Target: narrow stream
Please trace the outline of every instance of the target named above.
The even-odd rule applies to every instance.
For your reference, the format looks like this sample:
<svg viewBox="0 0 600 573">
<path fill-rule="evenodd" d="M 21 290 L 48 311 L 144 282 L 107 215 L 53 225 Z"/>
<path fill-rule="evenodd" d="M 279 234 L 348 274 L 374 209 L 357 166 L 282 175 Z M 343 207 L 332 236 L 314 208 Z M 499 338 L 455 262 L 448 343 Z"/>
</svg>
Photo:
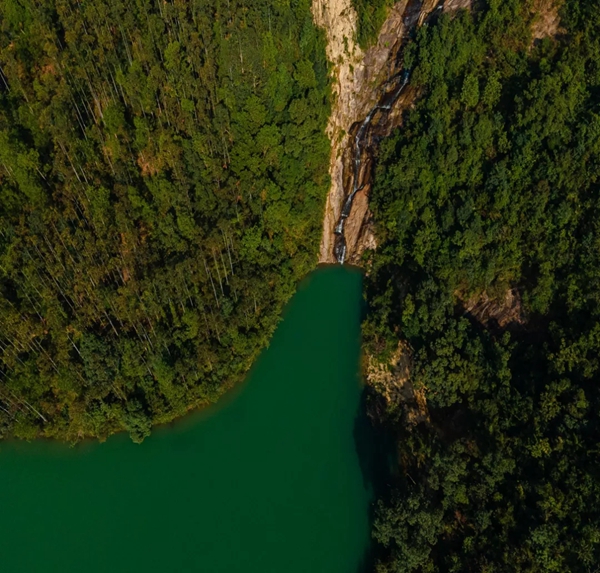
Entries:
<svg viewBox="0 0 600 573">
<path fill-rule="evenodd" d="M 354 138 L 353 161 L 353 175 L 351 191 L 346 198 L 339 218 L 335 228 L 335 235 L 334 254 L 337 261 L 341 264 L 345 263 L 347 249 L 344 231 L 345 221 L 350 215 L 354 199 L 357 193 L 363 189 L 366 183 L 365 179 L 368 175 L 363 168 L 363 156 L 371 142 L 372 136 L 371 131 L 372 121 L 376 113 L 380 112 L 383 116 L 379 121 L 385 121 L 397 100 L 408 83 L 410 75 L 409 71 L 404 71 L 391 78 L 385 85 L 386 90 L 378 102 L 370 111 L 360 126 Z"/>
<path fill-rule="evenodd" d="M 333 252 L 336 261 L 341 264 L 345 262 L 347 255 L 347 246 L 345 234 L 345 224 L 350 215 L 355 197 L 369 182 L 372 172 L 370 168 L 371 158 L 368 153 L 375 143 L 385 135 L 385 126 L 388 121 L 390 113 L 398 99 L 408 84 L 410 77 L 410 70 L 402 69 L 402 63 L 399 57 L 410 36 L 419 24 L 419 19 L 422 14 L 423 4 L 422 0 L 409 0 L 405 10 L 404 25 L 404 30 L 399 40 L 400 44 L 397 50 L 393 50 L 393 68 L 400 70 L 393 74 L 381 87 L 383 94 L 377 103 L 370 111 L 358 128 L 352 144 L 353 170 L 351 190 L 346 197 L 338 220 L 334 229 L 335 237 Z M 428 25 L 441 14 L 446 0 L 441 0 L 436 7 L 425 18 L 421 25 Z M 377 115 L 377 122 L 373 125 L 373 120 Z M 352 131 L 357 126 L 353 124 Z"/>
</svg>

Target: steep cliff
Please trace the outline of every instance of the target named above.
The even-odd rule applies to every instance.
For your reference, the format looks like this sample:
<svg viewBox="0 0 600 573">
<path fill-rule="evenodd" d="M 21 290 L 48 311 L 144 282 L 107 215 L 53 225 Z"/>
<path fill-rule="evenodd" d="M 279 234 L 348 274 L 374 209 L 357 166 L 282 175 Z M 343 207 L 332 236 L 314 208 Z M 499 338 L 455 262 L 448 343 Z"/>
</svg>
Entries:
<svg viewBox="0 0 600 573">
<path fill-rule="evenodd" d="M 320 263 L 334 263 L 335 229 L 345 201 L 351 190 L 354 150 L 354 137 L 364 119 L 385 94 L 389 81 L 401 71 L 401 50 L 411 30 L 421 25 L 436 8 L 442 8 L 444 3 L 437 0 L 401 0 L 391 8 L 375 45 L 364 51 L 355 43 L 357 16 L 350 0 L 314 0 L 313 13 L 317 25 L 324 28 L 327 38 L 327 56 L 333 67 L 333 88 L 334 100 L 327 130 L 332 146 L 330 161 L 331 186 L 326 205 L 320 253 Z M 358 263 L 364 249 L 376 246 L 368 205 L 373 151 L 371 142 L 364 147 L 360 177 L 362 186 L 353 199 L 351 212 L 344 226 L 347 262 Z M 401 123 L 401 111 L 415 100 L 415 92 L 409 86 L 395 102 L 393 111 L 386 115 L 386 122 L 378 122 L 375 116 L 372 138 L 377 139 L 385 136 Z M 447 8 L 454 9 L 467 7 L 469 0 L 447 1 Z"/>
</svg>

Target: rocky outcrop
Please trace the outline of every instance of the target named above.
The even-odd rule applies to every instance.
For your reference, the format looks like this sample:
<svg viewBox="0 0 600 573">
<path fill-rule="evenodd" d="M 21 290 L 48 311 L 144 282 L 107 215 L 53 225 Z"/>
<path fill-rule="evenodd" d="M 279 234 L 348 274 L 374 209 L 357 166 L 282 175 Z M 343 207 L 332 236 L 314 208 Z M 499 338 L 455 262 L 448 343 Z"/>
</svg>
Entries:
<svg viewBox="0 0 600 573">
<path fill-rule="evenodd" d="M 472 0 L 445 0 L 443 7 L 444 12 L 450 12 L 462 9 L 470 10 L 472 6 Z"/>
<path fill-rule="evenodd" d="M 366 356 L 366 377 L 367 383 L 374 391 L 375 400 L 370 404 L 369 413 L 375 421 L 380 421 L 392 416 L 401 415 L 405 424 L 414 425 L 429 421 L 429 416 L 424 389 L 415 389 L 410 376 L 412 363 L 410 350 L 404 342 L 400 342 L 396 350 L 389 359 L 383 363 L 373 356 Z"/>
<path fill-rule="evenodd" d="M 472 297 L 462 304 L 465 313 L 473 318 L 483 326 L 489 328 L 497 326 L 501 329 L 505 329 L 511 326 L 525 325 L 526 321 L 519 292 L 515 289 L 508 289 L 503 297 L 492 298 L 485 292 L 478 296 Z"/>
<path fill-rule="evenodd" d="M 532 7 L 533 16 L 532 31 L 533 42 L 541 40 L 547 37 L 554 37 L 564 32 L 561 28 L 559 12 L 564 0 L 534 0 Z"/>
</svg>

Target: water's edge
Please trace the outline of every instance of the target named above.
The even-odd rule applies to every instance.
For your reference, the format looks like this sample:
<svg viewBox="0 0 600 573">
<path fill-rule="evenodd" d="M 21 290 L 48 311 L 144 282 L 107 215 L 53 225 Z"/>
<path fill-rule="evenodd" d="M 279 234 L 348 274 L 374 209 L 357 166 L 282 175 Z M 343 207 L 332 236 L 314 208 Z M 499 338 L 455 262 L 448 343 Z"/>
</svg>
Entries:
<svg viewBox="0 0 600 573">
<path fill-rule="evenodd" d="M 47 573 L 115 573 L 207 570 L 216 573 L 299 573 L 363 573 L 369 565 L 370 510 L 379 478 L 377 445 L 364 409 L 365 389 L 360 380 L 361 273 L 339 265 L 317 270 L 299 286 L 269 346 L 258 359 L 246 381 L 226 403 L 185 418 L 185 422 L 158 429 L 139 446 L 123 434 L 111 437 L 104 443 L 83 443 L 73 448 L 57 442 L 13 442 L 0 444 L 0 505 L 8 519 L 0 520 L 0 549 L 4 570 L 16 573 L 43 571 Z"/>
</svg>

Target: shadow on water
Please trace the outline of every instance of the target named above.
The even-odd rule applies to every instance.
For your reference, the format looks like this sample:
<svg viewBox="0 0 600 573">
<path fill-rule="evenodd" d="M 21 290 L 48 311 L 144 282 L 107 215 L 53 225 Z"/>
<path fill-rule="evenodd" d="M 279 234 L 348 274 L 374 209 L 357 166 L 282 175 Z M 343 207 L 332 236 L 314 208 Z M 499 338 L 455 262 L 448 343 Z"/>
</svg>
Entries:
<svg viewBox="0 0 600 573">
<path fill-rule="evenodd" d="M 368 387 L 364 387 L 361 396 L 360 405 L 355 419 L 353 433 L 355 445 L 365 489 L 369 490 L 371 494 L 371 503 L 369 507 L 369 527 L 371 531 L 375 514 L 375 502 L 381 496 L 388 486 L 392 473 L 393 453 L 394 449 L 393 442 L 387 433 L 375 427 L 368 415 L 368 400 L 370 391 Z M 374 544 L 371 540 L 355 573 L 369 573 L 373 571 L 376 555 Z"/>
</svg>

